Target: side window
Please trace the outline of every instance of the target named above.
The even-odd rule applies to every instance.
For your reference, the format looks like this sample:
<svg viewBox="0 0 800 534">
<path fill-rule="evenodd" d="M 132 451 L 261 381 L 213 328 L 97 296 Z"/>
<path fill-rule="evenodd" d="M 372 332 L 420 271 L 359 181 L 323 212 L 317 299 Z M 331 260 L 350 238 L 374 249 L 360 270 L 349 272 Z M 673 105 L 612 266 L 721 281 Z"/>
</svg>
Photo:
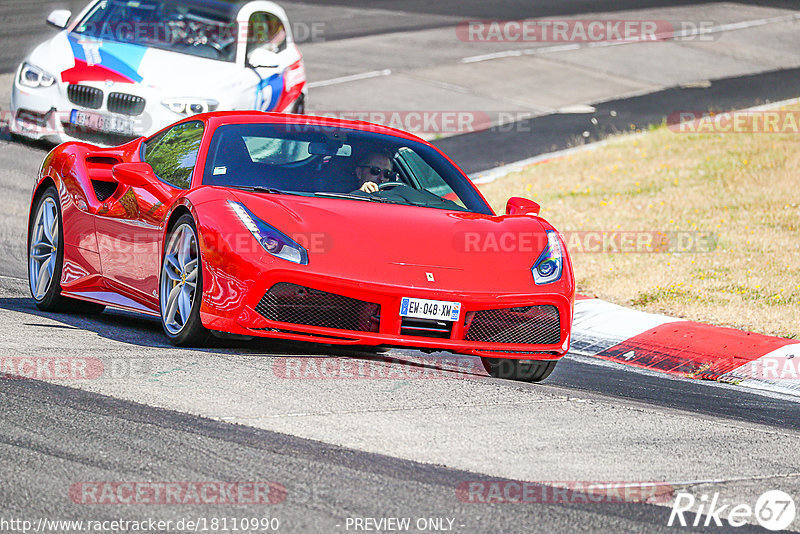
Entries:
<svg viewBox="0 0 800 534">
<path fill-rule="evenodd" d="M 283 24 L 280 18 L 273 14 L 265 12 L 257 12 L 251 15 L 248 25 L 247 57 L 249 57 L 252 51 L 261 48 L 265 48 L 272 52 L 278 53 L 284 51 L 287 47 L 287 35 Z"/>
<path fill-rule="evenodd" d="M 191 178 L 195 165 L 200 144 L 204 129 L 203 123 L 199 121 L 180 124 L 149 140 L 144 145 L 143 159 L 152 166 L 156 175 L 162 180 L 178 188 L 187 189 L 191 186 Z"/>
</svg>

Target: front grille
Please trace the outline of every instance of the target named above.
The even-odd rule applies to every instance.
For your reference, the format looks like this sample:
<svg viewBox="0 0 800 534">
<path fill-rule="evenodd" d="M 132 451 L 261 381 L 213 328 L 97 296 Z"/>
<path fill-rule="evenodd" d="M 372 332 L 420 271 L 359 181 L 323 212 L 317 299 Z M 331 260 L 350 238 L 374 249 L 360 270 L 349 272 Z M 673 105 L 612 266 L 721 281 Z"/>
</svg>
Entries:
<svg viewBox="0 0 800 534">
<path fill-rule="evenodd" d="M 117 183 L 113 182 L 108 182 L 95 180 L 91 180 L 92 185 L 97 199 L 102 202 L 108 199 L 113 195 L 117 188 Z"/>
<path fill-rule="evenodd" d="M 138 116 L 144 111 L 146 100 L 138 96 L 122 93 L 109 93 L 107 104 L 107 107 L 109 111 L 132 116 Z"/>
<path fill-rule="evenodd" d="M 70 84 L 67 89 L 68 98 L 73 104 L 90 109 L 98 109 L 102 106 L 103 100 L 103 91 L 100 89 L 83 85 Z"/>
<path fill-rule="evenodd" d="M 453 322 L 404 317 L 401 323 L 401 335 L 424 337 L 440 338 L 449 339 L 451 336 Z"/>
<path fill-rule="evenodd" d="M 558 309 L 554 306 L 548 305 L 479 311 L 467 313 L 465 325 L 466 333 L 465 340 L 498 343 L 535 344 L 556 344 L 560 342 L 560 321 Z"/>
<path fill-rule="evenodd" d="M 379 331 L 380 315 L 380 305 L 289 283 L 278 283 L 270 288 L 255 308 L 258 313 L 266 319 L 279 322 L 354 331 L 375 332 Z"/>
</svg>

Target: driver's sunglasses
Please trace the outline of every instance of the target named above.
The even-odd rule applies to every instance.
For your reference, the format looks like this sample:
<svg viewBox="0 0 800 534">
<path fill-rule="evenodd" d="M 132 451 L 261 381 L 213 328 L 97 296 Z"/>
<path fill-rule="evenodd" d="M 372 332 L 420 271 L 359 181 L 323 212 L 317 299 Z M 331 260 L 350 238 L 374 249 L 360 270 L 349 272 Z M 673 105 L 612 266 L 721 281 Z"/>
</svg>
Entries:
<svg viewBox="0 0 800 534">
<path fill-rule="evenodd" d="M 363 166 L 363 165 L 359 167 L 368 168 L 371 176 L 379 176 L 382 174 L 384 178 L 389 179 L 393 179 L 397 178 L 398 174 L 396 171 L 385 169 L 379 167 L 371 166 Z"/>
</svg>

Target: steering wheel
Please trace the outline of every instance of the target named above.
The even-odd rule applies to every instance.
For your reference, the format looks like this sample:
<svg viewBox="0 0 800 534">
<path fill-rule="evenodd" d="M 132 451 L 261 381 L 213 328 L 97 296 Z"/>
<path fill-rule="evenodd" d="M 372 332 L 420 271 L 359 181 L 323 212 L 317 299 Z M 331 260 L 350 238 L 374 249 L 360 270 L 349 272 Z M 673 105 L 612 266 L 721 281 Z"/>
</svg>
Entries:
<svg viewBox="0 0 800 534">
<path fill-rule="evenodd" d="M 402 182 L 398 181 L 388 181 L 390 182 L 385 182 L 380 184 L 379 187 L 379 191 L 383 191 L 397 187 L 406 185 Z"/>
</svg>

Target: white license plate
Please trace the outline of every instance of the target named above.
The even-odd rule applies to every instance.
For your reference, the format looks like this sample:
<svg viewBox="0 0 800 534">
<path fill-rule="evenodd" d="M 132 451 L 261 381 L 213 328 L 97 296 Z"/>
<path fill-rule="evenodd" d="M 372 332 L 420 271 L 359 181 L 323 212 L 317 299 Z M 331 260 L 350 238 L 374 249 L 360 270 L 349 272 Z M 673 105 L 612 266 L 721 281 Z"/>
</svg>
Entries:
<svg viewBox="0 0 800 534">
<path fill-rule="evenodd" d="M 403 297 L 401 303 L 400 312 L 400 316 L 446 321 L 457 321 L 461 310 L 461 303 L 455 302 L 440 301 Z"/>
<path fill-rule="evenodd" d="M 130 135 L 134 135 L 134 127 L 135 121 L 131 118 L 76 110 L 72 110 L 70 117 L 71 124 L 100 132 L 112 133 Z"/>
</svg>

